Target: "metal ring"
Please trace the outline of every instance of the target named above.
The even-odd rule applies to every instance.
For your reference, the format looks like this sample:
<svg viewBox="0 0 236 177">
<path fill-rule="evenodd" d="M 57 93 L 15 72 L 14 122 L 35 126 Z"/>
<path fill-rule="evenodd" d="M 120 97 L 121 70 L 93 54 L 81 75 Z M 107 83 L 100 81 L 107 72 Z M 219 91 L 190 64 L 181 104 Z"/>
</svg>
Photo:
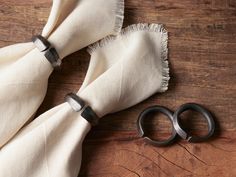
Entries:
<svg viewBox="0 0 236 177">
<path fill-rule="evenodd" d="M 174 127 L 179 136 L 189 142 L 193 142 L 193 143 L 197 142 L 201 142 L 206 140 L 210 138 L 213 134 L 215 130 L 215 123 L 213 117 L 210 112 L 201 106 L 195 103 L 188 103 L 179 107 L 175 112 L 173 116 L 173 119 Z M 204 136 L 200 137 L 194 136 L 189 135 L 181 126 L 179 122 L 179 118 L 180 114 L 187 110 L 193 110 L 202 114 L 207 121 L 208 125 L 208 134 Z"/>
<path fill-rule="evenodd" d="M 171 144 L 174 140 L 176 138 L 177 134 L 173 126 L 173 113 L 168 108 L 160 106 L 153 106 L 144 110 L 139 116 L 137 122 L 137 126 L 139 134 L 139 136 L 144 138 L 147 142 L 152 144 L 156 146 L 165 146 Z M 144 126 L 144 120 L 147 116 L 148 114 L 155 113 L 155 112 L 159 112 L 165 114 L 171 122 L 172 128 L 172 135 L 166 140 L 156 140 L 152 139 L 145 134 L 143 126 Z"/>
<path fill-rule="evenodd" d="M 70 93 L 66 95 L 65 100 L 65 101 L 69 103 L 73 110 L 77 112 L 81 111 L 84 106 L 85 106 L 85 102 L 81 99 L 75 94 L 74 93 Z"/>
<path fill-rule="evenodd" d="M 42 36 L 40 35 L 36 35 L 38 36 L 34 36 L 32 39 L 33 42 L 40 52 L 43 52 L 45 57 L 51 64 L 53 68 L 57 68 L 60 67 L 61 63 L 61 60 L 55 48 L 53 47 L 52 46 L 49 41 Z"/>
<path fill-rule="evenodd" d="M 67 94 L 65 98 L 66 102 L 68 102 L 70 106 L 71 106 L 74 111 L 78 112 L 82 110 L 81 116 L 85 119 L 93 126 L 97 125 L 98 123 L 99 118 L 90 106 L 86 106 L 85 102 L 77 95 L 73 93 L 68 93 L 70 94 Z"/>
<path fill-rule="evenodd" d="M 89 106 L 85 107 L 85 108 L 81 114 L 81 116 L 89 122 L 92 126 L 96 126 L 98 124 L 99 120 L 99 118 L 90 106 Z"/>
<path fill-rule="evenodd" d="M 32 37 L 32 41 L 36 47 L 37 47 L 40 52 L 42 52 L 48 49 L 49 47 L 50 49 L 51 44 L 47 41 L 49 40 L 46 40 L 43 36 L 39 35 L 34 36 Z"/>
</svg>

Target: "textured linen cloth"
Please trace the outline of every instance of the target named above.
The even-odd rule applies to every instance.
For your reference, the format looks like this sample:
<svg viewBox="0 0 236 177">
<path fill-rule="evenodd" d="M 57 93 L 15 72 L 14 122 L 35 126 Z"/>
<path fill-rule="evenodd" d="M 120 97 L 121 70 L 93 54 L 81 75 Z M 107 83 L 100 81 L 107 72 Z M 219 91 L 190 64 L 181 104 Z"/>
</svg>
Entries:
<svg viewBox="0 0 236 177">
<path fill-rule="evenodd" d="M 18 44 L 6 47 L 0 49 L 0 148 L 11 139 L 26 122 L 31 119 L 42 102 L 45 96 L 47 89 L 47 85 L 48 79 L 53 69 L 51 65 L 40 51 L 34 47 L 33 42 Z M 123 23 L 124 1 L 120 0 L 54 0 L 51 12 L 47 23 L 43 30 L 42 34 L 56 49 L 61 59 L 70 54 L 99 40 L 108 35 L 114 35 L 120 32 Z"/>
<path fill-rule="evenodd" d="M 157 92 L 162 92 L 168 89 L 169 72 L 167 58 L 167 33 L 161 25 L 151 24 L 153 25 L 141 24 L 130 26 L 123 30 L 119 36 L 115 37 L 109 37 L 90 47 L 91 59 L 88 73 L 85 82 L 80 90 L 77 94 L 90 105 L 99 117 L 101 117 L 107 114 L 128 108 L 142 101 Z M 74 112 L 68 103 L 64 103 L 46 112 L 25 127 L 6 145 L 0 150 L 0 177 L 57 177 L 77 177 L 80 167 L 82 156 L 82 143 L 86 135 L 91 130 L 91 125 L 85 119 L 80 116 L 81 112 Z"/>
</svg>

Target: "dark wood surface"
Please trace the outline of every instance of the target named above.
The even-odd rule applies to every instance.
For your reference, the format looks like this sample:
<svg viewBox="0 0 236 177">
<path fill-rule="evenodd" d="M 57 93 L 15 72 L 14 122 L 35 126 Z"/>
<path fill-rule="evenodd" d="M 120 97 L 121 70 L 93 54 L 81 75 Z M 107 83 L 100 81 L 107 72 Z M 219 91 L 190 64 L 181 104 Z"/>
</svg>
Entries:
<svg viewBox="0 0 236 177">
<path fill-rule="evenodd" d="M 236 47 L 236 0 L 126 0 L 125 21 L 124 26 L 139 22 L 154 23 L 163 23 L 169 32 L 169 58 L 171 70 L 171 77 L 169 89 L 166 93 L 156 95 L 132 108 L 103 118 L 98 127 L 93 129 L 86 139 L 83 148 L 83 159 L 80 177 L 163 177 L 167 176 L 190 177 L 194 176 L 235 177 L 236 173 Z M 192 144 L 179 140 L 174 145 L 164 148 L 154 147 L 145 143 L 142 139 L 138 138 L 136 131 L 136 122 L 138 114 L 146 107 L 157 104 L 166 106 L 173 110 L 185 102 L 197 102 L 207 107 L 214 114 L 217 121 L 217 131 L 215 137 L 210 141 L 199 144 Z M 50 0 L 0 0 L 0 47 L 16 43 L 29 41 L 32 35 L 40 33 L 47 19 L 51 4 Z M 62 102 L 65 93 L 78 90 L 83 80 L 88 66 L 89 56 L 85 50 L 74 53 L 63 61 L 62 70 L 54 72 L 50 78 L 47 96 L 38 114 L 43 112 Z M 160 121 L 153 121 L 155 126 L 150 126 L 153 136 L 167 136 L 170 128 L 168 121 L 161 117 Z M 183 117 L 191 117 L 188 122 L 189 126 L 194 123 L 193 131 L 202 133 L 206 125 L 199 116 L 193 116 L 189 113 Z"/>
</svg>

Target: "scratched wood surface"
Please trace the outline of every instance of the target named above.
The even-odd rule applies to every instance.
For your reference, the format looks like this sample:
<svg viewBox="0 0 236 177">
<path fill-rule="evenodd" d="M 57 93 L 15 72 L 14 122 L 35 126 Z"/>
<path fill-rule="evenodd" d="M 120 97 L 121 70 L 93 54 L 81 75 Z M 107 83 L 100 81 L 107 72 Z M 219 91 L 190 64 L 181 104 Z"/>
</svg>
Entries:
<svg viewBox="0 0 236 177">
<path fill-rule="evenodd" d="M 236 0 L 126 0 L 125 21 L 124 26 L 138 22 L 157 23 L 163 23 L 169 32 L 169 57 L 171 72 L 171 77 L 169 89 L 166 93 L 156 95 L 130 109 L 103 118 L 98 127 L 94 128 L 84 142 L 82 167 L 79 176 L 84 177 L 94 176 L 99 177 L 164 177 L 168 176 L 183 177 L 197 176 L 236 177 L 236 55 Z M 187 102 L 198 102 L 205 106 L 213 112 L 218 123 L 216 135 L 211 141 L 199 144 L 190 144 L 184 141 L 177 141 L 174 145 L 164 148 L 158 148 L 147 144 L 136 135 L 136 122 L 138 114 L 146 107 L 157 104 L 166 106 L 174 110 L 180 105 Z M 0 47 L 16 43 L 29 41 L 32 35 L 40 33 L 47 19 L 51 4 L 50 0 L 0 0 Z M 55 71 L 50 78 L 48 91 L 45 101 L 39 110 L 38 114 L 62 102 L 65 93 L 78 90 L 83 80 L 88 66 L 89 56 L 84 49 L 68 57 L 64 62 L 60 71 Z M 170 128 L 168 121 L 161 117 L 159 121 L 153 120 L 154 126 L 148 125 L 152 131 L 152 136 L 158 137 L 167 136 Z M 193 121 L 188 121 L 188 125 L 194 125 L 192 131 L 202 133 L 207 124 L 198 116 L 193 116 L 189 113 L 184 115 Z"/>
</svg>

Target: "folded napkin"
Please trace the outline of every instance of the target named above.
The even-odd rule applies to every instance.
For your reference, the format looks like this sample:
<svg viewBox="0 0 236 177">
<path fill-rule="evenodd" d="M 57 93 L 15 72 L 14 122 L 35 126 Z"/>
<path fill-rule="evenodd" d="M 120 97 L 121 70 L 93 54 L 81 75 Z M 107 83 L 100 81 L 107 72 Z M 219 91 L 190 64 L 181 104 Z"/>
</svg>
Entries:
<svg viewBox="0 0 236 177">
<path fill-rule="evenodd" d="M 162 92 L 168 89 L 169 72 L 167 58 L 167 33 L 161 25 L 151 24 L 153 25 L 141 24 L 130 26 L 123 30 L 119 36 L 115 37 L 109 37 L 90 47 L 91 57 L 90 68 L 83 86 L 77 94 L 80 98 L 86 102 L 99 117 L 128 108 L 142 101 L 157 92 Z M 41 115 L 25 127 L 6 145 L 0 150 L 0 177 L 16 177 L 50 177 L 54 176 L 67 177 L 77 177 L 80 167 L 82 156 L 82 143 L 86 135 L 90 131 L 91 127 L 89 122 L 83 118 L 83 110 L 78 112 L 74 111 L 68 103 L 64 103 Z"/>
<path fill-rule="evenodd" d="M 44 54 L 32 43 L 26 43 L 18 44 L 6 47 L 0 49 L 0 148 L 11 139 L 26 122 L 31 119 L 42 102 L 46 94 L 48 78 L 53 70 L 53 68 L 49 61 L 45 58 Z M 114 35 L 120 32 L 123 20 L 124 4 L 124 0 L 54 0 L 51 12 L 47 23 L 42 32 L 42 36 L 47 39 L 56 50 L 60 59 L 74 52 L 99 40 L 108 35 Z"/>
</svg>

